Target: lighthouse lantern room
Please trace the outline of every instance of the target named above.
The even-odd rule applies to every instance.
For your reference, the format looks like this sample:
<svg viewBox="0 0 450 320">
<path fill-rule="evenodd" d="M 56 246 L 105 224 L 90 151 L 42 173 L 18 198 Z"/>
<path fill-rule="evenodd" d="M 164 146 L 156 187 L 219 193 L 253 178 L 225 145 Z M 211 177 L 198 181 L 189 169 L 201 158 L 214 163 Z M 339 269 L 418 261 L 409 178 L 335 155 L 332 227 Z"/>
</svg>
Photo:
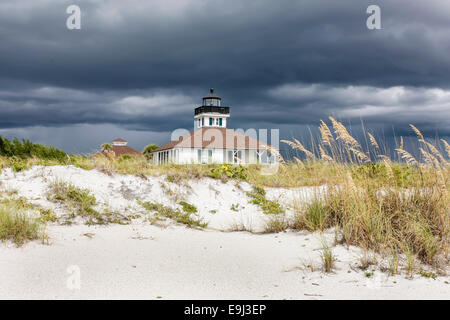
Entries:
<svg viewBox="0 0 450 320">
<path fill-rule="evenodd" d="M 230 108 L 225 106 L 221 106 L 221 98 L 214 94 L 214 89 L 211 87 L 209 96 L 203 97 L 203 101 L 200 107 L 195 108 L 194 113 L 194 129 L 197 129 L 205 127 L 217 127 L 226 128 L 227 117 L 230 117 Z"/>
</svg>

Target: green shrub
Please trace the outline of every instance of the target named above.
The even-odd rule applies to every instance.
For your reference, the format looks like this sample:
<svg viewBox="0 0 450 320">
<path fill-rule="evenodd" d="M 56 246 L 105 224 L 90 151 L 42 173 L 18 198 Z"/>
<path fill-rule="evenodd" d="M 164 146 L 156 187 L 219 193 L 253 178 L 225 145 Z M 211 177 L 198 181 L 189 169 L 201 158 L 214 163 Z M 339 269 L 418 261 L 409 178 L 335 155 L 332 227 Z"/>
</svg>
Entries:
<svg viewBox="0 0 450 320">
<path fill-rule="evenodd" d="M 11 167 L 14 172 L 18 172 L 23 171 L 27 169 L 26 163 L 20 160 L 15 160 L 12 164 L 12 166 Z"/>
<path fill-rule="evenodd" d="M 240 180 L 245 181 L 248 179 L 248 173 L 246 168 L 240 165 L 239 166 L 235 166 L 231 164 L 224 164 L 220 165 L 217 165 L 210 169 L 210 174 L 209 176 L 215 179 L 227 178 Z"/>
<path fill-rule="evenodd" d="M 26 159 L 35 157 L 37 158 L 49 160 L 57 160 L 60 162 L 66 162 L 67 156 L 65 152 L 57 149 L 52 146 L 45 146 L 40 144 L 32 143 L 31 141 L 23 139 L 22 142 L 15 138 L 12 142 L 7 139 L 0 136 L 0 156 L 11 157 L 16 157 L 22 159 Z"/>
<path fill-rule="evenodd" d="M 207 223 L 203 221 L 203 219 L 199 217 L 194 213 L 190 212 L 181 212 L 180 210 L 171 208 L 158 203 L 146 202 L 142 202 L 138 201 L 139 204 L 149 211 L 155 212 L 157 215 L 166 217 L 175 220 L 176 222 L 184 224 L 190 227 L 198 227 L 203 228 L 207 227 Z M 186 206 L 188 211 L 193 211 L 195 208 L 195 212 L 198 210 L 196 208 L 186 203 L 184 203 L 190 206 Z"/>
<path fill-rule="evenodd" d="M 132 156 L 128 154 L 123 154 L 119 156 L 118 160 L 119 164 L 120 162 L 124 162 L 132 159 Z"/>
</svg>

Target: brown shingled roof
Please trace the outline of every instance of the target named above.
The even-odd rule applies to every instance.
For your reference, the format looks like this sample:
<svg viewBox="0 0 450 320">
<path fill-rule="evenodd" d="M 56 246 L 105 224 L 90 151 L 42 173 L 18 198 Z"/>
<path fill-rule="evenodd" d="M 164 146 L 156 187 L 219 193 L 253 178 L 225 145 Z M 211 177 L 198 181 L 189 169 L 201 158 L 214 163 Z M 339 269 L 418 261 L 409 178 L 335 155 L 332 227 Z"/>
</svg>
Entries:
<svg viewBox="0 0 450 320">
<path fill-rule="evenodd" d="M 195 130 L 175 141 L 172 141 L 158 148 L 154 152 L 170 149 L 175 147 L 196 148 L 229 149 L 258 149 L 268 147 L 270 146 L 261 142 L 256 139 L 252 138 L 232 129 L 212 127 L 202 128 Z"/>
<path fill-rule="evenodd" d="M 122 155 L 126 154 L 134 156 L 142 156 L 144 155 L 140 152 L 130 147 L 126 146 L 116 146 L 112 145 L 110 151 L 114 152 L 114 155 L 116 158 L 121 156 Z M 107 155 L 106 152 L 102 151 L 97 154 L 106 156 Z"/>
<path fill-rule="evenodd" d="M 118 138 L 112 141 L 113 142 L 127 142 L 127 141 L 121 138 Z"/>
</svg>

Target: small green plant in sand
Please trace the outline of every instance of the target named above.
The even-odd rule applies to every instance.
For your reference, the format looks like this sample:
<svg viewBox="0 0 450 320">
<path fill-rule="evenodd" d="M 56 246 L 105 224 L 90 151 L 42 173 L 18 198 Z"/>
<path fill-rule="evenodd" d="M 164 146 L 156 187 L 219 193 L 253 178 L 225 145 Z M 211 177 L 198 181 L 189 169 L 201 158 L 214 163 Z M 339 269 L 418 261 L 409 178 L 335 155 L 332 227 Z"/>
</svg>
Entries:
<svg viewBox="0 0 450 320">
<path fill-rule="evenodd" d="M 255 186 L 251 192 L 247 192 L 247 196 L 248 196 L 253 199 L 249 202 L 260 207 L 262 210 L 264 214 L 279 214 L 284 212 L 284 211 L 280 204 L 276 201 L 274 201 L 266 199 L 266 194 L 265 190 L 261 187 Z"/>
<path fill-rule="evenodd" d="M 332 249 L 327 243 L 325 239 L 322 239 L 322 245 L 321 254 L 322 264 L 324 272 L 328 273 L 332 271 L 334 267 L 335 258 L 333 254 Z"/>
<path fill-rule="evenodd" d="M 38 209 L 40 213 L 41 220 L 45 223 L 50 222 L 57 222 L 58 220 L 57 216 L 53 213 L 53 211 L 49 209 L 39 208 Z"/>
<path fill-rule="evenodd" d="M 428 278 L 435 279 L 437 278 L 437 274 L 433 272 L 430 271 L 426 271 L 422 269 L 419 272 L 419 274 L 423 277 Z"/>
<path fill-rule="evenodd" d="M 367 278 L 372 278 L 374 275 L 374 271 L 372 270 L 368 271 L 365 271 L 364 274 Z"/>
<path fill-rule="evenodd" d="M 203 228 L 207 227 L 207 223 L 203 221 L 203 219 L 193 212 L 193 208 L 189 206 L 185 206 L 188 212 L 182 211 L 178 209 L 174 209 L 170 207 L 157 203 L 149 202 L 143 202 L 139 201 L 137 202 L 147 210 L 153 212 L 158 216 L 169 218 L 176 221 L 176 222 L 184 224 L 190 227 L 196 227 Z M 196 212 L 197 209 L 194 207 Z"/>
<path fill-rule="evenodd" d="M 198 212 L 197 208 L 195 206 L 184 201 L 179 202 L 179 203 L 182 207 L 182 208 L 185 213 L 194 214 Z"/>
<path fill-rule="evenodd" d="M 235 203 L 231 205 L 230 210 L 235 211 L 233 212 L 238 212 L 239 210 L 240 205 L 237 203 Z"/>
</svg>

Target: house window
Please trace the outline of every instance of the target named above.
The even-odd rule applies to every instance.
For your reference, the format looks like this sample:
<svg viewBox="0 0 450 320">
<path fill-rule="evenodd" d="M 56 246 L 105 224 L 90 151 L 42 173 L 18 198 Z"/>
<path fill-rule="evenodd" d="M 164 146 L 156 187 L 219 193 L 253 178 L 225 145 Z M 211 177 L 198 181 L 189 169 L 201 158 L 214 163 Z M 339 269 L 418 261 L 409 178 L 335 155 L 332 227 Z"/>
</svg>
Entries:
<svg viewBox="0 0 450 320">
<path fill-rule="evenodd" d="M 204 118 L 201 118 L 201 124 L 203 128 L 204 125 Z"/>
<path fill-rule="evenodd" d="M 199 148 L 197 152 L 198 156 L 198 163 L 201 163 L 202 161 L 202 150 L 200 149 Z"/>
<path fill-rule="evenodd" d="M 219 126 L 222 126 L 223 124 L 223 119 L 221 118 L 219 118 Z"/>
<path fill-rule="evenodd" d="M 228 151 L 228 162 L 230 163 L 234 163 L 233 158 L 233 151 Z"/>
<path fill-rule="evenodd" d="M 242 151 L 238 150 L 234 150 L 234 163 L 241 163 L 242 161 Z"/>
<path fill-rule="evenodd" d="M 213 124 L 213 118 L 210 117 L 209 120 L 209 125 L 212 126 Z"/>
<path fill-rule="evenodd" d="M 208 163 L 212 163 L 212 157 L 213 153 L 212 150 L 208 150 Z"/>
<path fill-rule="evenodd" d="M 198 119 L 198 127 L 201 127 L 201 119 Z"/>
</svg>

